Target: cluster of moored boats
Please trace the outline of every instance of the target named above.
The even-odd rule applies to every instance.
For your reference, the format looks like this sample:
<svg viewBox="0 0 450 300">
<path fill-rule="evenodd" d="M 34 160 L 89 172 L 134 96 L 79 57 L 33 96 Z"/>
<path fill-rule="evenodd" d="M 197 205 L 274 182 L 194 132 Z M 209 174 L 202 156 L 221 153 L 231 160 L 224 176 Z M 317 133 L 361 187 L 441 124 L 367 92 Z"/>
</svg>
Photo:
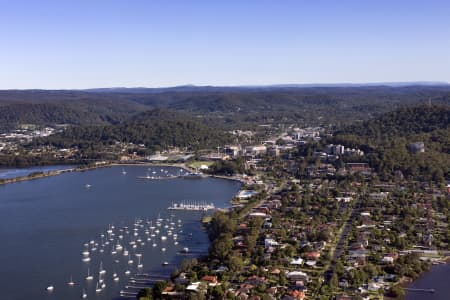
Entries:
<svg viewBox="0 0 450 300">
<path fill-rule="evenodd" d="M 86 264 L 86 274 L 81 282 L 75 282 L 71 276 L 67 284 L 69 287 L 82 286 L 81 298 L 87 298 L 89 288 L 93 289 L 95 282 L 95 289 L 91 293 L 99 294 L 107 288 L 106 285 L 107 281 L 119 282 L 123 276 L 128 282 L 120 292 L 120 296 L 130 298 L 134 298 L 143 286 L 149 286 L 156 281 L 162 279 L 161 276 L 146 274 L 142 272 L 144 266 L 143 261 L 143 253 L 148 250 L 146 247 L 164 252 L 172 245 L 179 247 L 178 253 L 189 253 L 189 248 L 179 246 L 179 238 L 183 232 L 182 227 L 182 221 L 174 216 L 164 219 L 159 216 L 156 220 L 147 220 L 137 219 L 132 226 L 124 226 L 118 227 L 111 225 L 103 232 L 99 234 L 99 238 L 84 243 L 81 255 L 82 262 Z M 103 260 L 113 261 L 109 269 L 104 267 Z M 49 292 L 53 292 L 56 286 L 50 285 L 45 289 Z M 169 264 L 166 260 L 160 263 L 164 266 Z"/>
<path fill-rule="evenodd" d="M 168 172 L 171 170 L 167 169 L 162 169 L 158 170 L 156 169 L 148 168 L 148 172 L 147 172 L 146 176 L 138 176 L 139 179 L 147 179 L 151 180 L 162 179 L 170 179 L 182 177 L 186 176 L 191 173 L 182 169 L 179 169 L 176 173 L 172 173 Z"/>
<path fill-rule="evenodd" d="M 192 179 L 203 178 L 203 174 L 199 172 L 190 172 L 186 170 L 182 169 L 180 169 L 175 173 L 170 173 L 168 169 L 162 169 L 158 170 L 150 168 L 148 168 L 148 173 L 144 176 L 139 176 L 136 178 L 143 179 L 153 180 L 162 179 L 170 179 L 179 178 Z"/>
</svg>

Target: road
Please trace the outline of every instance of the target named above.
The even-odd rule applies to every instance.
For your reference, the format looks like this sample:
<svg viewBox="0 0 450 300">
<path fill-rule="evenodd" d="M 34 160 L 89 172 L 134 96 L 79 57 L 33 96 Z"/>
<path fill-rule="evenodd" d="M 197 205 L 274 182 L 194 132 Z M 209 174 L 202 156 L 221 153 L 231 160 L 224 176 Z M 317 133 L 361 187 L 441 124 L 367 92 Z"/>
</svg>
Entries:
<svg viewBox="0 0 450 300">
<path fill-rule="evenodd" d="M 337 260 L 341 257 L 343 253 L 343 249 L 348 237 L 348 234 L 351 229 L 353 221 L 357 215 L 359 213 L 362 201 L 364 197 L 361 195 L 355 204 L 352 209 L 351 215 L 347 219 L 343 226 L 344 226 L 339 237 L 339 239 L 334 249 L 329 268 L 325 271 L 324 276 L 324 280 L 323 284 L 327 284 L 331 278 L 334 272 Z"/>
</svg>

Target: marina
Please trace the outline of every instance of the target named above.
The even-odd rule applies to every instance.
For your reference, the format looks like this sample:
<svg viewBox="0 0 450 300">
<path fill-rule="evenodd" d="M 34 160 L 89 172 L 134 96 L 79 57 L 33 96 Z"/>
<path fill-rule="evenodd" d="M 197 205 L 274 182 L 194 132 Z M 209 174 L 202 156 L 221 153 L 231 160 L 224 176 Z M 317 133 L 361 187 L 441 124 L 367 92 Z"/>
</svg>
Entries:
<svg viewBox="0 0 450 300">
<path fill-rule="evenodd" d="M 137 176 L 138 179 L 151 180 L 173 179 L 179 178 L 188 179 L 201 179 L 206 177 L 201 173 L 199 172 L 190 172 L 184 169 L 178 169 L 178 171 L 174 173 L 170 173 L 166 170 L 164 169 L 152 168 L 148 168 L 148 171 L 145 176 Z"/>
<path fill-rule="evenodd" d="M 199 211 L 188 211 L 166 210 L 173 203 L 182 203 L 184 198 L 195 199 L 199 203 L 212 203 L 216 207 L 227 207 L 231 198 L 239 191 L 240 183 L 212 178 L 190 181 L 179 178 L 171 180 L 138 180 L 137 176 L 148 173 L 148 166 L 120 166 L 64 174 L 39 180 L 10 184 L 0 188 L 0 216 L 4 225 L 0 229 L 0 237 L 5 245 L 1 259 L 0 279 L 4 284 L 2 295 L 7 299 L 103 299 L 134 298 L 141 285 L 149 288 L 156 280 L 166 279 L 185 257 L 194 257 L 206 253 L 209 244 L 207 236 L 200 223 L 202 215 Z M 178 174 L 179 168 L 164 167 L 163 174 Z M 162 172 L 160 167 L 155 175 Z M 28 284 L 23 288 L 24 280 Z M 33 249 L 31 256 L 28 249 Z"/>
<path fill-rule="evenodd" d="M 168 210 L 180 210 L 199 211 L 203 211 L 214 210 L 215 208 L 214 204 L 213 203 L 209 203 L 196 201 L 184 201 L 180 203 L 172 203 L 172 205 L 168 207 Z"/>
</svg>

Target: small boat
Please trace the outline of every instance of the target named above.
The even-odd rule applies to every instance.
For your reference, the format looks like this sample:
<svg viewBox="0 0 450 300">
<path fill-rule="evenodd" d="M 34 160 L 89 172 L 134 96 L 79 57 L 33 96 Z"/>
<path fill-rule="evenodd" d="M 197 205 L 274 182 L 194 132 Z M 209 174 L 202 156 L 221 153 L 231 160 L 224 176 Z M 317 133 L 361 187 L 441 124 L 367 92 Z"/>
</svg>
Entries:
<svg viewBox="0 0 450 300">
<path fill-rule="evenodd" d="M 117 251 L 121 251 L 123 248 L 123 246 L 119 243 L 117 243 L 116 248 Z"/>
<path fill-rule="evenodd" d="M 93 276 L 90 274 L 90 270 L 88 267 L 88 273 L 86 277 L 86 280 L 93 280 Z"/>
<path fill-rule="evenodd" d="M 155 247 L 158 245 L 155 243 L 153 243 L 152 246 Z"/>
<path fill-rule="evenodd" d="M 183 250 L 183 252 L 188 253 L 189 252 L 189 248 L 188 247 L 184 247 Z"/>
<path fill-rule="evenodd" d="M 123 169 L 122 170 L 122 174 L 125 175 L 128 173 Z"/>
<path fill-rule="evenodd" d="M 52 285 L 49 286 L 45 289 L 50 292 L 54 290 L 54 286 Z"/>
<path fill-rule="evenodd" d="M 91 260 L 90 257 L 85 257 L 81 260 L 84 262 L 89 262 Z"/>
<path fill-rule="evenodd" d="M 83 288 L 81 298 L 83 298 L 83 299 L 87 298 L 87 294 L 85 290 Z"/>
<path fill-rule="evenodd" d="M 97 293 L 101 292 L 102 289 L 100 288 L 98 282 L 97 282 L 95 290 Z"/>
<path fill-rule="evenodd" d="M 165 252 L 166 250 L 166 248 L 162 248 L 161 251 Z"/>
<path fill-rule="evenodd" d="M 143 268 L 143 265 L 140 260 L 141 258 L 141 256 L 138 256 L 138 263 L 137 267 L 139 268 Z"/>
<path fill-rule="evenodd" d="M 128 270 L 126 270 L 125 273 L 125 275 L 130 275 L 131 272 Z"/>
<path fill-rule="evenodd" d="M 87 184 L 84 186 L 88 189 L 92 186 L 89 184 Z"/>
<path fill-rule="evenodd" d="M 158 217 L 157 220 L 158 222 L 162 222 L 164 220 L 160 217 L 160 213 L 158 213 Z"/>
<path fill-rule="evenodd" d="M 102 262 L 100 262 L 99 274 L 105 274 L 106 273 L 106 269 L 105 271 L 102 266 Z"/>
<path fill-rule="evenodd" d="M 129 254 L 128 260 L 128 264 L 133 264 L 133 260 L 131 258 Z"/>
<path fill-rule="evenodd" d="M 169 263 L 166 261 L 165 260 L 162 264 L 163 266 L 167 266 Z"/>
<path fill-rule="evenodd" d="M 69 286 L 74 286 L 75 284 L 75 283 L 72 278 L 72 274 L 70 277 L 70 279 L 68 283 Z"/>
<path fill-rule="evenodd" d="M 114 277 L 113 280 L 117 282 L 118 280 L 119 282 L 119 277 Z"/>
</svg>

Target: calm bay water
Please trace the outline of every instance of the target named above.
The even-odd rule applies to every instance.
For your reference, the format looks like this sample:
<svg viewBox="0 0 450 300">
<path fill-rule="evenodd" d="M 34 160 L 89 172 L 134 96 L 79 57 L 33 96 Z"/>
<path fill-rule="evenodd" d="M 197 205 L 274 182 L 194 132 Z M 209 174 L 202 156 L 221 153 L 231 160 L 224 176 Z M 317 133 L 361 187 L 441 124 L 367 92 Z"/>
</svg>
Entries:
<svg viewBox="0 0 450 300">
<path fill-rule="evenodd" d="M 29 175 L 35 172 L 47 172 L 61 170 L 70 169 L 74 167 L 75 166 L 69 165 L 56 165 L 52 166 L 39 166 L 26 168 L 12 169 L 0 169 L 0 179 L 8 179 L 20 177 Z"/>
<path fill-rule="evenodd" d="M 0 186 L 0 273 L 1 299 L 80 299 L 82 289 L 86 290 L 89 299 L 115 299 L 136 273 L 148 273 L 158 275 L 166 275 L 187 256 L 179 253 L 185 247 L 189 248 L 190 255 L 198 255 L 207 251 L 208 241 L 206 233 L 200 226 L 201 212 L 168 211 L 167 207 L 172 203 L 184 200 L 212 202 L 218 207 L 225 207 L 240 188 L 240 184 L 236 182 L 211 178 L 191 180 L 183 179 L 154 180 L 138 179 L 137 176 L 145 176 L 149 172 L 146 166 L 104 168 L 83 172 L 68 173 L 52 177 Z M 162 241 L 157 236 L 151 241 L 145 241 L 151 235 L 143 236 L 144 225 L 148 227 L 147 221 L 155 222 L 159 214 L 164 220 L 163 225 L 170 223 L 166 219 L 181 225 L 174 230 L 178 235 L 177 246 L 171 236 L 167 236 L 167 241 Z M 125 241 L 132 238 L 132 229 L 138 217 L 142 220 L 137 238 L 141 238 L 147 243 L 134 249 Z M 109 246 L 104 246 L 104 253 L 99 253 L 103 240 L 99 234 L 108 235 L 107 231 L 110 225 L 114 223 L 116 236 Z M 130 258 L 119 253 L 112 255 L 118 234 L 126 235 L 120 243 L 130 251 Z M 92 240 L 99 244 L 96 251 L 92 251 L 93 245 L 89 246 L 91 261 L 83 263 L 82 258 L 83 245 Z M 106 288 L 100 292 L 95 293 L 95 286 L 98 281 L 100 260 L 107 273 L 103 276 Z M 142 254 L 143 268 L 138 270 L 136 253 Z M 89 268 L 95 279 L 89 282 L 85 280 Z M 129 227 L 130 234 L 119 233 L 118 228 Z M 180 170 L 176 168 L 163 168 L 170 173 L 177 174 Z M 50 293 L 45 290 L 48 285 L 54 285 L 54 291 Z M 72 288 L 67 284 L 71 276 L 75 284 Z M 113 272 L 117 273 L 120 281 L 113 281 Z M 124 274 L 125 269 L 131 271 L 129 278 Z M 170 266 L 161 266 L 164 261 L 170 262 Z M 129 259 L 134 260 L 133 264 L 128 264 Z M 122 168 L 127 173 L 122 175 Z M 153 248 L 152 243 L 158 244 Z M 162 247 L 167 249 L 164 253 Z"/>
<path fill-rule="evenodd" d="M 405 300 L 446 300 L 450 299 L 450 267 L 449 263 L 444 265 L 438 265 L 432 266 L 431 270 L 412 283 L 408 286 L 409 288 L 424 289 L 433 289 L 436 291 L 433 293 L 424 292 L 416 291 L 408 291 L 406 294 Z"/>
</svg>

